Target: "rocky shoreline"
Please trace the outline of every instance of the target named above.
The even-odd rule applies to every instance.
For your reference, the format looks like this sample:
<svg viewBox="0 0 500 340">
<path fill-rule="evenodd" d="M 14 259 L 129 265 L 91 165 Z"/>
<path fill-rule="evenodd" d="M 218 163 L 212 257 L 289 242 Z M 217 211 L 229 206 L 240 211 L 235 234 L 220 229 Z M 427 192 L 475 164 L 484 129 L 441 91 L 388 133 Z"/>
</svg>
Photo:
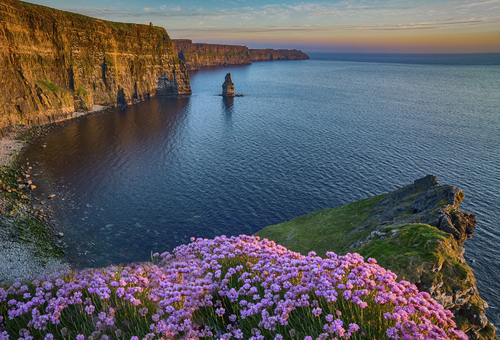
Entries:
<svg viewBox="0 0 500 340">
<path fill-rule="evenodd" d="M 75 112 L 59 116 L 48 124 L 32 126 L 26 125 L 17 125 L 1 130 L 0 147 L 0 258 L 4 261 L 0 261 L 0 285 L 7 285 L 19 280 L 27 280 L 45 276 L 62 271 L 67 271 L 71 269 L 71 265 L 64 259 L 64 249 L 67 247 L 63 240 L 64 234 L 60 232 L 52 221 L 50 209 L 50 200 L 55 198 L 55 194 L 47 195 L 46 199 L 35 198 L 33 192 L 36 188 L 36 174 L 32 173 L 29 162 L 19 159 L 23 148 L 31 141 L 38 137 L 50 133 L 53 128 L 71 119 L 75 119 L 104 111 L 107 107 L 95 105 L 91 112 Z"/>
<path fill-rule="evenodd" d="M 19 139 L 34 133 L 28 126 L 17 126 L 9 130 L 0 140 L 0 259 L 0 285 L 7 285 L 19 280 L 29 280 L 59 272 L 69 270 L 70 266 L 64 261 L 62 247 L 57 241 L 57 233 L 47 220 L 50 215 L 43 208 L 39 210 L 33 206 L 31 191 L 37 189 L 30 176 L 27 172 L 29 165 L 24 168 L 18 166 L 19 160 L 19 154 L 27 142 Z M 39 133 L 43 129 L 36 129 L 35 133 Z"/>
</svg>

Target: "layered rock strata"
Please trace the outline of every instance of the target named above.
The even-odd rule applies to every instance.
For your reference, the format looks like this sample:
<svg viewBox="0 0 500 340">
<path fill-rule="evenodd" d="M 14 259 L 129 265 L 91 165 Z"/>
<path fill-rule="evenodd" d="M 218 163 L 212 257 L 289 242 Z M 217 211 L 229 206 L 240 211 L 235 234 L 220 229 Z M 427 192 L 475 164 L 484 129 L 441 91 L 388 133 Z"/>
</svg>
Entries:
<svg viewBox="0 0 500 340">
<path fill-rule="evenodd" d="M 185 65 L 175 54 L 171 39 L 163 28 L 153 26 L 111 22 L 14 0 L 0 0 L 0 109 L 0 129 L 17 123 L 34 124 L 46 123 L 72 116 L 72 112 L 92 110 L 94 105 L 123 105 L 155 95 L 182 94 L 191 93 L 189 80 Z"/>
<path fill-rule="evenodd" d="M 184 39 L 174 39 L 173 42 L 178 58 L 184 61 L 188 70 L 195 70 L 203 67 L 224 66 L 228 65 L 251 64 L 251 59 L 246 46 L 232 45 L 209 44 L 203 43 L 193 43 L 192 40 Z"/>
<path fill-rule="evenodd" d="M 178 57 L 186 63 L 188 70 L 195 70 L 204 67 L 250 64 L 254 61 L 289 60 L 310 59 L 304 52 L 294 50 L 253 49 L 251 49 L 245 46 L 235 45 L 210 44 L 202 43 L 193 43 L 192 40 L 184 39 L 174 39 L 173 42 Z"/>
<path fill-rule="evenodd" d="M 225 80 L 223 84 L 222 85 L 222 96 L 227 97 L 234 97 L 234 84 L 232 81 L 231 77 L 231 73 L 227 73 L 225 77 Z"/>
<path fill-rule="evenodd" d="M 290 60 L 305 60 L 310 58 L 303 52 L 299 50 L 295 50 L 279 49 L 278 50 L 272 49 L 250 49 L 249 52 L 252 61 L 267 61 Z"/>
</svg>

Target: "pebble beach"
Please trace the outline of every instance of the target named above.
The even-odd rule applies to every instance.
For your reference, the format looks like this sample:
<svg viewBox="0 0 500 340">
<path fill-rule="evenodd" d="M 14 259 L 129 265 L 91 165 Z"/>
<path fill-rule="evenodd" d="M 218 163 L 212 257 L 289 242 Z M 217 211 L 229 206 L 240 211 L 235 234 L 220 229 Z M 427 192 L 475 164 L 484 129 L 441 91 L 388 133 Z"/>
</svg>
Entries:
<svg viewBox="0 0 500 340">
<path fill-rule="evenodd" d="M 5 214 L 3 209 L 8 202 L 2 197 L 0 197 L 0 207 L 2 211 L 0 215 L 0 285 L 6 285 L 14 282 L 38 278 L 48 276 L 53 273 L 65 270 L 69 270 L 69 265 L 59 258 L 42 258 L 36 254 L 35 244 L 29 242 L 25 242 L 17 237 L 15 237 L 16 231 L 23 222 L 23 218 L 29 209 L 29 205 L 21 207 L 12 215 Z M 6 167 L 10 166 L 25 144 L 25 142 L 15 139 L 22 133 L 22 129 L 16 129 L 0 139 L 0 167 Z"/>
</svg>

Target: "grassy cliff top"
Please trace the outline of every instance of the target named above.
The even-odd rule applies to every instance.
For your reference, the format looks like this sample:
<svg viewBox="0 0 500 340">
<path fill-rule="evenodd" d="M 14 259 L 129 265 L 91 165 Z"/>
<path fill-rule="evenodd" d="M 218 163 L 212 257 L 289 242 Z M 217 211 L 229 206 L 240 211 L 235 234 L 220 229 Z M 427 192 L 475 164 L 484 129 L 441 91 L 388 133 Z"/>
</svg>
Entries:
<svg viewBox="0 0 500 340">
<path fill-rule="evenodd" d="M 16 6 L 28 11 L 43 16 L 51 17 L 56 16 L 61 17 L 61 16 L 65 17 L 70 21 L 77 21 L 88 24 L 93 23 L 102 23 L 112 30 L 127 32 L 132 30 L 149 28 L 155 31 L 159 34 L 168 34 L 164 28 L 150 25 L 116 22 L 99 19 L 76 13 L 56 9 L 41 5 L 38 5 L 22 1 L 18 1 L 20 6 Z"/>
</svg>

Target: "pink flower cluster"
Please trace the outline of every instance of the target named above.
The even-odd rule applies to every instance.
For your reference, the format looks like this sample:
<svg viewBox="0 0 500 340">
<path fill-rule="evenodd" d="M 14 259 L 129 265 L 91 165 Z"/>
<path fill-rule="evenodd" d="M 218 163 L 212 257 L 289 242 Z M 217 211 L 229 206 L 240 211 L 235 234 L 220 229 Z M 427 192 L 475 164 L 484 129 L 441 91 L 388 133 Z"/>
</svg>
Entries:
<svg viewBox="0 0 500 340">
<path fill-rule="evenodd" d="M 49 324 L 59 324 L 62 313 L 71 305 L 81 305 L 84 314 L 94 315 L 94 333 L 85 337 L 82 333 L 77 336 L 79 340 L 94 339 L 110 332 L 122 331 L 116 321 L 122 307 L 112 305 L 117 298 L 131 306 L 137 306 L 137 315 L 149 324 L 148 334 L 134 334 L 130 339 L 168 339 L 176 337 L 190 339 L 213 337 L 220 339 L 281 339 L 299 336 L 303 339 L 373 339 L 379 327 L 383 327 L 382 337 L 393 339 L 467 339 L 464 333 L 457 330 L 451 314 L 426 293 L 419 292 L 415 286 L 405 281 L 396 282 L 396 275 L 377 265 L 374 259 L 366 261 L 358 254 L 337 255 L 327 252 L 327 259 L 322 259 L 312 252 L 305 256 L 291 251 L 270 241 L 243 235 L 233 238 L 198 239 L 189 244 L 177 247 L 172 253 L 161 253 L 159 264 L 137 263 L 121 268 L 112 266 L 104 269 L 77 271 L 71 279 L 58 278 L 41 282 L 33 282 L 36 287 L 33 297 L 28 292 L 28 286 L 17 283 L 6 290 L 0 289 L 0 304 L 7 304 L 9 321 L 21 316 L 32 315 L 22 339 L 31 340 L 29 329 L 46 330 Z M 106 308 L 97 311 L 95 299 L 106 302 Z M 0 340 L 10 338 L 5 332 L 0 334 Z M 303 325 L 302 330 L 297 327 L 298 322 L 316 326 Z M 304 333 L 303 329 L 311 329 L 310 333 Z"/>
</svg>

